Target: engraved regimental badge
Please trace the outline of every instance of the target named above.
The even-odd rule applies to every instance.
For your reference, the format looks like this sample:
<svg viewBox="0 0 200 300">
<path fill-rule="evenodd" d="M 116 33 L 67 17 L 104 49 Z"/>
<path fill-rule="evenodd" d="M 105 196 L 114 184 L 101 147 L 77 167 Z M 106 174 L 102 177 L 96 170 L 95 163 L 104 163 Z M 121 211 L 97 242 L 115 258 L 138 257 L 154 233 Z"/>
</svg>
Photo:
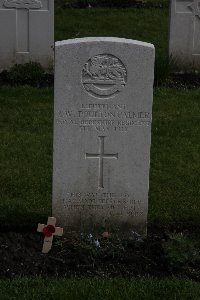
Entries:
<svg viewBox="0 0 200 300">
<path fill-rule="evenodd" d="M 125 67 L 123 63 L 116 57 L 110 54 L 102 54 L 94 56 L 86 62 L 82 71 L 82 82 L 85 89 L 88 93 L 98 98 L 107 98 L 112 97 L 122 91 L 126 84 L 127 78 L 127 72 Z"/>
</svg>

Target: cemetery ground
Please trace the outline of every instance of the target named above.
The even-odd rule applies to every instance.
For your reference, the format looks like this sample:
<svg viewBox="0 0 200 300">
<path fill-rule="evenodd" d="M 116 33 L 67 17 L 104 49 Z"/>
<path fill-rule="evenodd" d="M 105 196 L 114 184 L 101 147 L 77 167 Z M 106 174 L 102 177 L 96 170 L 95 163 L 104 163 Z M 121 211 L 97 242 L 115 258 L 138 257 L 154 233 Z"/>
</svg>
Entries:
<svg viewBox="0 0 200 300">
<path fill-rule="evenodd" d="M 106 241 L 101 235 L 93 237 L 83 236 L 82 240 L 72 237 L 55 238 L 53 250 L 47 255 L 41 254 L 43 238 L 40 234 L 36 233 L 37 223 L 46 223 L 47 217 L 51 214 L 52 150 L 53 126 L 53 87 L 50 79 L 46 85 L 35 82 L 35 87 L 27 85 L 2 84 L 0 88 L 1 114 L 1 142 L 0 155 L 1 159 L 0 230 L 0 299 L 43 299 L 47 294 L 49 299 L 90 299 L 200 299 L 200 237 L 199 233 L 200 207 L 200 178 L 199 174 L 200 128 L 199 116 L 200 110 L 200 91 L 198 87 L 198 76 L 193 74 L 194 81 L 183 80 L 170 78 L 168 65 L 166 61 L 168 37 L 168 9 L 140 9 L 118 10 L 114 9 L 60 10 L 56 11 L 56 40 L 87 36 L 117 36 L 136 39 L 153 43 L 156 48 L 156 80 L 160 86 L 155 86 L 154 93 L 151 158 L 148 227 L 148 239 L 142 239 L 135 234 L 130 241 L 118 239 L 112 235 Z M 12 84 L 16 82 L 19 75 L 11 77 Z M 97 237 L 100 242 L 100 249 L 94 244 Z"/>
</svg>

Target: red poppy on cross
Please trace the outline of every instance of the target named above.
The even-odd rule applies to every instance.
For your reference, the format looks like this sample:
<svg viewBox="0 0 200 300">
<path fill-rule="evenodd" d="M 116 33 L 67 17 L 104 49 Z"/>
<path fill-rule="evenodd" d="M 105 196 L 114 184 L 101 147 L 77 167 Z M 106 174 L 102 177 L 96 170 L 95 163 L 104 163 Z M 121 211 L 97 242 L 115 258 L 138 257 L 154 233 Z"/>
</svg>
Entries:
<svg viewBox="0 0 200 300">
<path fill-rule="evenodd" d="M 37 231 L 43 233 L 44 235 L 44 242 L 43 246 L 42 253 L 48 253 L 50 250 L 52 246 L 53 238 L 53 236 L 62 236 L 63 234 L 63 228 L 57 227 L 55 227 L 56 222 L 56 218 L 52 217 L 49 217 L 48 220 L 47 225 L 43 224 L 38 224 L 38 226 Z"/>
</svg>

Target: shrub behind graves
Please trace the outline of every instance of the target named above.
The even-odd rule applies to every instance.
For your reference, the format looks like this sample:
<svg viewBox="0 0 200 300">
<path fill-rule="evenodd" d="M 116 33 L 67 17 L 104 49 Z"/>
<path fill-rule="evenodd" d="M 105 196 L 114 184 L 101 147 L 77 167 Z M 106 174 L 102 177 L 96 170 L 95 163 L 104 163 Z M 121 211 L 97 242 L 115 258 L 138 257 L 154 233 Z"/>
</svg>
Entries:
<svg viewBox="0 0 200 300">
<path fill-rule="evenodd" d="M 62 0 L 58 0 L 56 6 L 57 7 L 62 8 L 66 7 L 79 8 L 95 7 L 99 7 L 120 8 L 133 7 L 137 6 L 138 3 L 140 3 L 140 6 L 143 2 L 142 1 L 134 0 L 91 0 L 66 0 L 68 1 Z"/>
<path fill-rule="evenodd" d="M 175 234 L 171 235 L 169 240 L 164 242 L 163 243 L 163 247 L 168 264 L 172 272 L 183 270 L 189 271 L 190 267 L 200 263 L 200 250 L 199 252 L 200 241 L 197 240 L 188 236 L 178 233 L 179 234 Z"/>
<path fill-rule="evenodd" d="M 154 85 L 157 86 L 161 85 L 162 84 L 169 78 L 170 74 L 170 62 L 167 52 L 164 56 L 164 53 L 160 54 L 162 55 L 158 54 L 156 57 L 155 64 L 155 71 Z"/>
<path fill-rule="evenodd" d="M 38 82 L 42 79 L 44 75 L 44 71 L 42 67 L 39 63 L 31 62 L 30 63 L 22 64 L 17 64 L 13 66 L 8 74 L 8 80 L 13 84 L 31 84 Z"/>
<path fill-rule="evenodd" d="M 55 7 L 58 8 L 64 8 L 68 7 L 75 8 L 99 7 L 119 8 L 138 7 L 156 7 L 160 8 L 164 7 L 168 7 L 168 1 L 166 0 L 146 0 L 148 1 L 140 0 L 56 0 L 55 3 Z"/>
</svg>

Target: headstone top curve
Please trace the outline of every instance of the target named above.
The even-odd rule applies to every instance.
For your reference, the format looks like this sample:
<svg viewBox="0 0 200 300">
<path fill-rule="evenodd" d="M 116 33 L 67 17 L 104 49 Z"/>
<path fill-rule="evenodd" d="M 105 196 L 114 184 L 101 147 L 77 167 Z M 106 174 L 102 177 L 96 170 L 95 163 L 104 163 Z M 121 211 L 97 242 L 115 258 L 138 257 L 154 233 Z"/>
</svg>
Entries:
<svg viewBox="0 0 200 300">
<path fill-rule="evenodd" d="M 73 44 L 83 43 L 96 42 L 105 42 L 129 44 L 133 44 L 133 45 L 146 47 L 154 49 L 155 48 L 153 44 L 136 40 L 128 39 L 124 38 L 110 37 L 86 37 L 84 38 L 80 38 L 65 40 L 61 41 L 57 41 L 55 44 L 56 47 L 68 45 Z"/>
</svg>

